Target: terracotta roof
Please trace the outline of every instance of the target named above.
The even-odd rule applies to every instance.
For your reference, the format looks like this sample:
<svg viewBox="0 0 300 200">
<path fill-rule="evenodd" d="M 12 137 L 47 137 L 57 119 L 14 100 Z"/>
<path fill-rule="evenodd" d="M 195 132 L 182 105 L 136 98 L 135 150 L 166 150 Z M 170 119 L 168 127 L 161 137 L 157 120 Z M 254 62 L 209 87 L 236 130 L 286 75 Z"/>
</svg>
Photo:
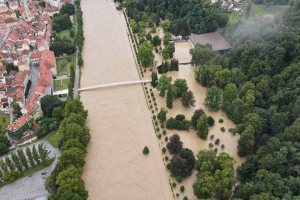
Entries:
<svg viewBox="0 0 300 200">
<path fill-rule="evenodd" d="M 24 79 L 25 81 L 26 77 L 29 77 L 30 73 L 30 71 L 26 70 L 24 71 L 19 71 L 16 75 L 14 80 L 13 80 L 11 85 L 14 86 L 25 86 L 24 83 Z"/>
<path fill-rule="evenodd" d="M 24 115 L 19 118 L 14 122 L 10 125 L 8 126 L 8 130 L 15 131 L 21 127 L 27 122 L 29 121 L 31 117 L 30 114 L 26 114 Z"/>
<path fill-rule="evenodd" d="M 39 51 L 35 51 L 31 52 L 30 58 L 33 59 L 40 58 L 41 54 L 41 52 Z"/>
<path fill-rule="evenodd" d="M 38 80 L 38 85 L 43 86 L 51 86 L 52 80 L 52 75 L 46 64 L 42 62 L 40 62 L 40 72 Z"/>
<path fill-rule="evenodd" d="M 39 105 L 38 102 L 42 94 L 43 95 L 45 92 L 45 87 L 43 86 L 36 86 L 32 92 L 31 96 L 28 102 L 25 106 L 24 108 L 26 109 L 28 113 L 31 113 L 37 109 Z"/>
<path fill-rule="evenodd" d="M 213 33 L 199 34 L 201 35 L 193 34 L 190 37 L 191 44 L 192 42 L 193 46 L 196 46 L 197 44 L 204 45 L 208 44 L 212 45 L 212 49 L 217 51 L 230 49 L 231 47 L 230 45 L 220 33 L 216 32 L 211 32 Z"/>
<path fill-rule="evenodd" d="M 44 62 L 42 63 L 46 64 L 49 69 L 55 67 L 56 67 L 56 61 L 55 56 L 53 51 L 47 50 L 43 50 L 41 56 L 41 63 Z"/>
</svg>

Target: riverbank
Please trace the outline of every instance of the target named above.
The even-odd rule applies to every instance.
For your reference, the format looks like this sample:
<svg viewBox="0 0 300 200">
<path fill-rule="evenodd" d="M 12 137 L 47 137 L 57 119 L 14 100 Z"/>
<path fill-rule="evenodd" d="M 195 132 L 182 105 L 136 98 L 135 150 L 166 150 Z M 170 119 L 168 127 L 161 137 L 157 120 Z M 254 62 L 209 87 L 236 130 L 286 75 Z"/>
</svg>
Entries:
<svg viewBox="0 0 300 200">
<path fill-rule="evenodd" d="M 150 199 L 165 200 L 172 199 L 172 195 L 169 187 L 168 178 L 168 173 L 161 159 L 161 152 L 158 146 L 151 121 L 151 115 L 147 106 L 142 88 L 139 84 L 134 86 L 112 88 L 92 91 L 82 92 L 81 97 L 85 107 L 89 112 L 87 123 L 91 131 L 91 139 L 88 149 L 88 153 L 86 157 L 86 163 L 83 176 L 87 190 L 89 191 L 89 199 L 125 199 Z M 82 87 L 92 86 L 92 85 L 126 81 L 139 80 L 138 74 L 130 47 L 127 34 L 125 21 L 122 12 L 116 10 L 114 4 L 107 1 L 92 0 L 88 1 L 82 1 L 82 6 L 84 23 L 85 41 L 83 56 L 85 62 L 83 67 L 81 83 Z M 146 156 L 142 154 L 142 148 L 147 145 L 150 150 L 150 154 Z"/>
</svg>

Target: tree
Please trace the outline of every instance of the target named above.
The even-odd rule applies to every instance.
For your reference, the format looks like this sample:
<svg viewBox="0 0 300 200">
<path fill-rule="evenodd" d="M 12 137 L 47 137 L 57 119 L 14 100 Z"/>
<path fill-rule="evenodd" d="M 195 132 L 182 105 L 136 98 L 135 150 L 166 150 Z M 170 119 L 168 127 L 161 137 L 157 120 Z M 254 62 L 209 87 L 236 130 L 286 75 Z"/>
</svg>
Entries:
<svg viewBox="0 0 300 200">
<path fill-rule="evenodd" d="M 68 167 L 72 165 L 77 168 L 81 168 L 80 169 L 84 166 L 85 162 L 84 159 L 84 155 L 85 155 L 83 151 L 77 148 L 75 148 L 73 147 L 63 152 L 59 158 L 59 161 L 57 165 L 58 169 L 58 171 L 61 171 L 68 168 Z"/>
<path fill-rule="evenodd" d="M 38 153 L 36 149 L 35 145 L 33 145 L 32 150 L 33 159 L 34 159 L 37 164 L 40 164 L 41 161 L 40 161 Z"/>
<path fill-rule="evenodd" d="M 15 165 L 12 161 L 8 155 L 6 158 L 5 156 L 5 161 L 6 165 L 9 169 L 10 171 L 14 171 L 16 169 Z"/>
<path fill-rule="evenodd" d="M 0 166 L 1 170 L 3 173 L 8 172 L 8 167 L 5 162 L 1 159 L 0 160 Z"/>
<path fill-rule="evenodd" d="M 28 169 L 29 167 L 28 165 L 28 161 L 23 151 L 24 150 L 18 149 L 17 152 L 17 154 L 19 158 L 21 163 L 25 169 Z"/>
<path fill-rule="evenodd" d="M 194 169 L 196 162 L 195 155 L 194 157 L 193 151 L 189 150 L 191 149 L 185 148 L 181 150 L 180 155 L 183 159 L 186 159 L 187 163 L 187 165 L 189 169 L 190 170 Z"/>
<path fill-rule="evenodd" d="M 38 146 L 38 150 L 40 157 L 41 160 L 43 164 L 47 164 L 46 163 L 48 159 L 48 155 L 49 153 L 45 148 L 45 147 L 43 143 L 40 143 Z"/>
<path fill-rule="evenodd" d="M 207 122 L 207 118 L 206 115 L 201 115 L 197 121 L 197 134 L 201 139 L 206 140 L 207 138 L 207 137 L 209 130 L 209 126 Z"/>
<path fill-rule="evenodd" d="M 5 135 L 0 133 L 0 155 L 2 155 L 8 152 L 9 150 L 9 148 L 11 145 L 9 141 Z"/>
<path fill-rule="evenodd" d="M 218 111 L 220 108 L 220 106 L 222 98 L 222 90 L 215 86 L 213 86 L 207 90 L 207 94 L 205 100 L 205 106 L 207 106 L 210 110 L 214 111 Z"/>
<path fill-rule="evenodd" d="M 173 58 L 173 55 L 175 51 L 175 44 L 173 43 L 169 43 L 167 47 L 169 55 L 169 58 Z"/>
<path fill-rule="evenodd" d="M 9 183 L 14 181 L 18 178 L 21 177 L 22 173 L 21 171 L 17 170 L 14 171 L 6 172 L 3 174 L 3 178 L 5 181 L 5 182 Z"/>
<path fill-rule="evenodd" d="M 187 83 L 185 79 L 176 79 L 174 82 L 173 86 L 177 88 L 178 89 L 178 93 L 175 95 L 178 97 L 182 97 L 183 93 L 187 92 L 189 88 L 188 87 Z"/>
<path fill-rule="evenodd" d="M 168 111 L 164 108 L 161 108 L 160 112 L 157 114 L 157 118 L 159 119 L 161 123 L 164 123 L 166 121 L 167 117 L 166 115 Z"/>
<path fill-rule="evenodd" d="M 141 62 L 143 67 L 149 67 L 153 65 L 154 57 L 154 55 L 152 51 L 153 51 L 153 45 L 148 42 L 143 42 L 143 43 L 139 45 L 138 52 L 138 57 Z"/>
<path fill-rule="evenodd" d="M 38 3 L 41 7 L 45 8 L 46 6 L 46 2 L 42 0 L 43 1 L 41 1 Z"/>
<path fill-rule="evenodd" d="M 207 122 L 210 127 L 212 127 L 213 126 L 215 122 L 213 118 L 214 117 L 208 116 L 207 118 Z"/>
<path fill-rule="evenodd" d="M 226 101 L 231 103 L 233 100 L 237 98 L 238 89 L 237 88 L 235 84 L 234 83 L 230 83 L 228 84 L 227 84 L 224 90 L 223 95 L 223 101 Z"/>
<path fill-rule="evenodd" d="M 197 66 L 207 64 L 215 57 L 216 53 L 213 51 L 211 46 L 208 46 L 196 45 L 195 48 L 190 50 L 190 52 L 192 55 L 192 62 Z"/>
<path fill-rule="evenodd" d="M 64 15 L 57 14 L 53 16 L 52 21 L 52 28 L 53 30 L 58 32 L 63 30 L 67 30 L 72 28 L 72 23 L 68 14 L 62 14 Z"/>
<path fill-rule="evenodd" d="M 174 134 L 174 135 L 170 137 L 169 142 L 167 144 L 167 148 L 171 154 L 178 154 L 182 149 L 183 144 L 180 140 L 180 136 L 176 134 Z"/>
<path fill-rule="evenodd" d="M 11 153 L 11 157 L 13 161 L 15 164 L 16 168 L 20 171 L 24 170 L 23 169 L 23 166 L 21 162 L 19 157 L 13 152 Z"/>
<path fill-rule="evenodd" d="M 201 115 L 202 116 L 204 114 L 205 114 L 203 110 L 203 109 L 200 108 L 200 109 L 195 110 L 191 119 L 191 125 L 193 126 L 196 131 L 197 128 L 197 122 Z"/>
<path fill-rule="evenodd" d="M 168 91 L 171 85 L 171 82 L 172 78 L 167 76 L 164 74 L 159 78 L 158 83 L 156 88 L 160 91 L 159 95 L 163 97 L 164 95 L 165 97 L 165 92 L 167 89 Z"/>
<path fill-rule="evenodd" d="M 26 154 L 29 162 L 32 168 L 34 165 L 35 165 L 33 156 L 30 148 L 27 146 L 26 149 Z"/>
<path fill-rule="evenodd" d="M 187 163 L 187 160 L 181 157 L 181 156 L 177 154 L 173 156 L 170 162 L 167 166 L 168 170 L 170 171 L 172 176 L 185 178 L 186 177 L 190 176 L 192 172 L 190 168 Z"/>
<path fill-rule="evenodd" d="M 152 72 L 151 77 L 152 78 L 151 81 L 151 86 L 155 88 L 156 87 L 158 83 L 157 84 L 158 80 L 157 73 L 156 71 L 154 72 Z"/>
<path fill-rule="evenodd" d="M 168 93 L 167 91 L 166 105 L 167 107 L 171 109 L 173 106 L 173 93 L 171 89 L 169 87 Z"/>
<path fill-rule="evenodd" d="M 188 91 L 183 93 L 181 101 L 183 106 L 187 108 L 188 108 L 192 107 L 190 106 L 195 107 L 195 99 L 193 94 L 191 90 Z"/>
<path fill-rule="evenodd" d="M 160 40 L 159 35 L 158 37 L 157 35 L 153 37 L 152 42 L 151 42 L 154 47 L 162 45 L 161 44 L 161 38 Z"/>
<path fill-rule="evenodd" d="M 162 56 L 164 60 L 166 60 L 170 58 L 170 56 L 168 48 L 164 48 L 162 51 Z"/>
<path fill-rule="evenodd" d="M 64 3 L 66 4 L 63 4 L 61 8 L 59 14 L 60 12 L 60 15 L 68 14 L 70 16 L 74 14 L 75 12 L 75 6 L 73 4 L 69 3 Z"/>
<path fill-rule="evenodd" d="M 18 118 L 22 116 L 21 108 L 19 104 L 17 103 L 13 103 L 13 113 L 16 118 Z"/>
<path fill-rule="evenodd" d="M 57 40 L 53 41 L 50 45 L 50 50 L 54 51 L 55 55 L 55 56 L 59 56 L 65 54 L 70 55 L 75 53 L 76 51 L 76 46 L 73 44 L 67 41 L 60 41 Z"/>
<path fill-rule="evenodd" d="M 146 146 L 142 149 L 144 150 L 142 151 L 144 155 L 148 155 L 149 154 L 149 150 L 148 146 Z"/>
<path fill-rule="evenodd" d="M 79 99 L 68 99 L 68 100 L 65 105 L 64 110 L 64 117 L 69 117 L 72 113 L 76 114 L 80 114 L 81 115 L 86 119 L 88 115 L 88 111 L 84 109 L 84 107 L 82 103 Z"/>
<path fill-rule="evenodd" d="M 243 133 L 241 133 L 241 136 L 238 142 L 238 155 L 242 157 L 252 153 L 254 149 L 255 145 L 254 134 L 255 131 L 252 125 L 248 125 L 245 129 Z"/>
</svg>

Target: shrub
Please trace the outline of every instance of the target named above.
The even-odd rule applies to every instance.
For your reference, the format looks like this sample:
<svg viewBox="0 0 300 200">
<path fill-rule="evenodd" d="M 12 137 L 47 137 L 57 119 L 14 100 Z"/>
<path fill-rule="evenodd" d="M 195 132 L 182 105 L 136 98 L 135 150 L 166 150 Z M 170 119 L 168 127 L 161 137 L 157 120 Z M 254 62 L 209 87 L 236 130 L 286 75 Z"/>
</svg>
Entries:
<svg viewBox="0 0 300 200">
<path fill-rule="evenodd" d="M 215 144 L 218 145 L 219 145 L 220 141 L 219 137 L 218 139 L 215 140 Z"/>
<path fill-rule="evenodd" d="M 217 147 L 216 149 L 215 147 L 214 152 L 217 153 L 218 151 Z"/>
<path fill-rule="evenodd" d="M 164 147 L 163 146 L 162 151 L 163 154 L 166 153 L 166 148 Z"/>
<path fill-rule="evenodd" d="M 223 119 L 219 119 L 219 123 L 223 123 L 225 121 Z"/>
<path fill-rule="evenodd" d="M 159 133 L 157 137 L 160 139 L 161 139 L 162 135 L 160 134 Z"/>
<path fill-rule="evenodd" d="M 158 133 L 160 131 L 159 127 L 157 127 L 156 130 Z"/>
<path fill-rule="evenodd" d="M 163 129 L 164 128 L 164 124 L 163 123 L 159 126 Z"/>
<path fill-rule="evenodd" d="M 188 197 L 186 196 L 182 199 L 184 200 L 188 200 Z"/>
<path fill-rule="evenodd" d="M 156 115 L 153 115 L 153 120 L 156 120 Z"/>
<path fill-rule="evenodd" d="M 165 140 L 167 143 L 168 141 L 168 137 L 166 135 Z"/>
<path fill-rule="evenodd" d="M 211 135 L 210 138 L 212 141 L 214 139 L 214 135 Z"/>
<path fill-rule="evenodd" d="M 179 153 L 182 149 L 183 145 L 182 141 L 180 140 L 180 136 L 176 134 L 172 136 L 171 135 L 169 143 L 167 144 L 167 148 L 171 154 L 175 154 Z"/>
<path fill-rule="evenodd" d="M 149 149 L 146 145 L 143 149 L 143 153 L 144 155 L 148 155 L 149 153 Z"/>
<path fill-rule="evenodd" d="M 177 185 L 174 181 L 172 184 L 173 189 L 174 187 L 175 189 Z"/>
<path fill-rule="evenodd" d="M 185 187 L 183 186 L 184 185 L 180 186 L 180 191 L 183 192 L 185 191 Z"/>
<path fill-rule="evenodd" d="M 179 193 L 176 193 L 176 197 L 179 197 Z"/>
<path fill-rule="evenodd" d="M 222 127 L 219 129 L 223 132 L 225 132 L 225 128 L 223 127 Z"/>
<path fill-rule="evenodd" d="M 158 124 L 157 120 L 156 122 L 155 120 L 155 126 L 159 125 Z"/>
<path fill-rule="evenodd" d="M 225 147 L 224 143 L 223 145 L 222 143 L 221 148 L 224 149 Z"/>
<path fill-rule="evenodd" d="M 177 120 L 171 117 L 172 118 L 168 119 L 166 125 L 167 129 L 171 129 L 184 130 L 188 130 L 190 126 L 190 121 L 185 119 L 182 121 Z M 183 118 L 179 117 L 180 120 Z"/>
<path fill-rule="evenodd" d="M 169 159 L 169 157 L 167 156 L 165 156 L 165 160 L 168 161 Z"/>
<path fill-rule="evenodd" d="M 179 177 L 176 177 L 176 181 L 179 183 L 183 182 L 182 181 L 182 177 L 181 176 L 177 176 Z"/>
<path fill-rule="evenodd" d="M 162 134 L 165 135 L 166 135 L 167 131 L 166 133 L 166 130 L 163 130 Z"/>
<path fill-rule="evenodd" d="M 207 118 L 207 122 L 211 128 L 213 126 L 215 122 L 213 118 L 210 116 Z"/>
<path fill-rule="evenodd" d="M 174 118 L 178 121 L 182 121 L 185 120 L 185 116 L 183 114 L 179 114 Z"/>
<path fill-rule="evenodd" d="M 215 146 L 211 143 L 209 143 L 209 148 L 213 148 Z"/>
</svg>

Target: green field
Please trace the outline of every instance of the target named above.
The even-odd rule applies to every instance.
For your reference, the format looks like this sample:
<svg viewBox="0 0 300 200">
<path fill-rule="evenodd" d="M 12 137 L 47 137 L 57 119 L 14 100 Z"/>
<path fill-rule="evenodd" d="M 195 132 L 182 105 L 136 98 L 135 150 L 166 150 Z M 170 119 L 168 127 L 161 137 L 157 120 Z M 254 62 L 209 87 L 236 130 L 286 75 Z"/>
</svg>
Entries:
<svg viewBox="0 0 300 200">
<path fill-rule="evenodd" d="M 63 59 L 57 59 L 56 63 L 57 67 L 57 74 L 58 76 L 63 75 L 70 75 L 70 70 L 71 66 L 75 67 L 76 61 L 76 60 L 75 56 L 71 56 L 73 57 L 61 58 Z"/>
<path fill-rule="evenodd" d="M 74 45 L 75 36 L 73 37 L 71 37 L 70 32 L 70 30 L 64 30 L 59 32 L 58 31 L 57 36 L 62 40 L 70 40 L 72 44 L 73 43 Z"/>
<path fill-rule="evenodd" d="M 69 85 L 69 77 L 68 79 L 58 80 L 54 80 L 54 91 L 56 91 L 68 89 Z"/>
<path fill-rule="evenodd" d="M 277 17 L 281 17 L 288 8 L 288 6 L 269 6 L 254 4 L 252 4 L 251 8 L 251 12 L 257 15 L 262 17 L 263 16 L 267 14 L 271 14 L 277 16 Z"/>
<path fill-rule="evenodd" d="M 0 128 L 1 132 L 5 130 L 9 124 L 10 122 L 10 118 L 8 114 L 0 114 L 0 124 L 1 130 Z"/>
<path fill-rule="evenodd" d="M 55 148 L 58 148 L 58 142 L 62 137 L 61 133 L 60 135 L 58 131 L 56 131 L 54 132 L 46 138 L 49 143 Z"/>
<path fill-rule="evenodd" d="M 228 23 L 231 25 L 236 23 L 240 21 L 243 17 L 243 15 L 238 12 L 231 12 L 229 15 L 229 19 Z"/>
</svg>

